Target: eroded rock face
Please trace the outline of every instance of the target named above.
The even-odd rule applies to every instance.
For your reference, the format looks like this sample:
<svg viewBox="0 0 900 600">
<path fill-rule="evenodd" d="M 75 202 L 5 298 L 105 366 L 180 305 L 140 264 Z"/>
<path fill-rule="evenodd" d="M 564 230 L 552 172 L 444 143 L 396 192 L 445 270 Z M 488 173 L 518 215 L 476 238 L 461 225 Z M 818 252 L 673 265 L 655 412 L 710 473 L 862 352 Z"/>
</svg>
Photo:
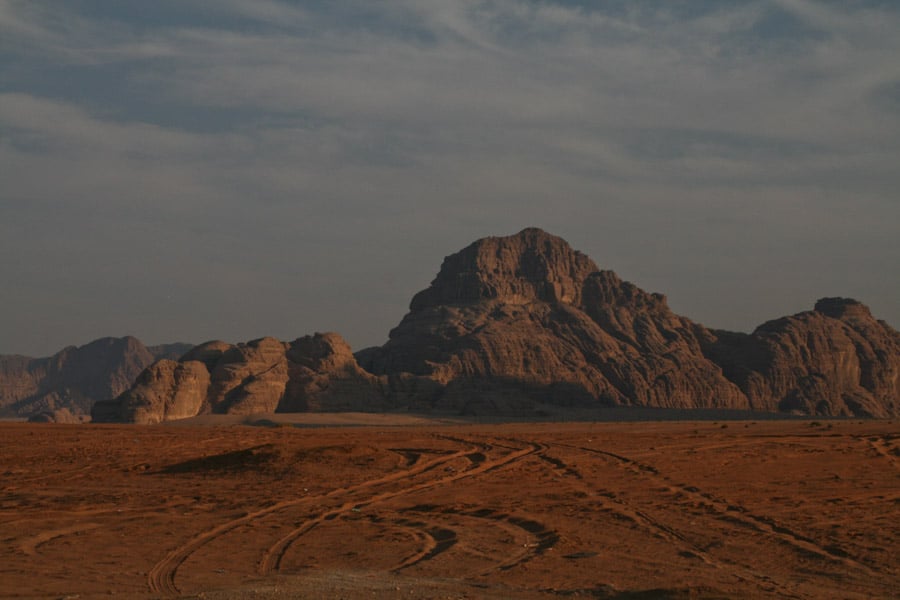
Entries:
<svg viewBox="0 0 900 600">
<path fill-rule="evenodd" d="M 461 251 L 446 258 L 437 277 L 427 289 L 420 292 L 412 299 L 410 311 L 415 313 L 431 307 L 454 305 L 469 305 L 492 300 L 509 305 L 531 304 L 538 301 L 576 305 L 580 302 L 582 283 L 589 274 L 598 271 L 597 267 L 588 257 L 574 250 L 562 239 L 535 228 L 528 228 L 514 236 L 485 238 L 477 241 Z"/>
<path fill-rule="evenodd" d="M 223 352 L 210 370 L 211 386 L 205 402 L 213 413 L 248 414 L 262 412 L 274 412 L 283 395 L 288 376 L 288 368 L 286 356 L 288 345 L 271 337 L 267 337 L 231 347 Z"/>
<path fill-rule="evenodd" d="M 392 376 L 407 373 L 439 383 L 440 392 L 429 391 L 431 407 L 466 412 L 515 412 L 529 409 L 529 400 L 559 404 L 594 403 L 681 408 L 734 408 L 808 413 L 883 416 L 899 414 L 897 332 L 873 318 L 866 307 L 854 300 L 822 299 L 813 311 L 767 323 L 751 335 L 710 330 L 670 311 L 662 294 L 649 294 L 608 271 L 603 271 L 559 238 L 531 228 L 511 237 L 483 239 L 446 259 L 432 286 L 416 295 L 407 314 L 384 345 L 358 354 L 362 366 L 374 373 Z"/>
<path fill-rule="evenodd" d="M 278 412 L 345 411 L 378 411 L 387 409 L 383 381 L 359 367 L 349 345 L 338 334 L 332 333 L 317 334 L 299 338 L 292 343 L 287 353 L 289 376 L 285 395 L 278 407 Z"/>
<path fill-rule="evenodd" d="M 142 424 L 152 424 L 195 416 L 201 409 L 210 385 L 210 376 L 204 364 L 198 361 L 179 362 L 168 359 L 164 359 L 155 363 L 142 372 L 132 388 L 121 395 L 113 402 L 97 403 L 92 414 L 94 422 L 128 422 Z"/>
<path fill-rule="evenodd" d="M 134 337 L 102 338 L 80 347 L 68 347 L 49 358 L 34 358 L 18 356 L 0 356 L 0 414 L 27 417 L 41 413 L 52 415 L 58 411 L 64 421 L 67 413 L 77 419 L 90 413 L 92 405 L 97 401 L 113 398 L 130 388 L 138 375 L 157 359 L 182 352 L 190 346 L 183 344 L 175 344 L 147 347 Z"/>
<path fill-rule="evenodd" d="M 357 364 L 347 343 L 338 334 L 326 333 L 302 337 L 289 344 L 270 337 L 235 345 L 216 341 L 203 344 L 186 353 L 179 361 L 163 360 L 155 363 L 143 372 L 133 388 L 112 402 L 98 402 L 94 408 L 94 420 L 100 422 L 119 421 L 141 423 L 155 423 L 209 413 L 247 414 L 273 412 L 340 411 L 344 410 L 365 411 L 383 410 L 386 406 L 386 397 L 382 380 L 362 370 Z"/>
<path fill-rule="evenodd" d="M 186 361 L 190 361 L 195 360 L 204 363 L 208 370 L 212 370 L 223 355 L 234 347 L 232 344 L 217 340 L 213 340 L 199 345 L 192 348 L 183 355 L 179 360 Z"/>
<path fill-rule="evenodd" d="M 817 303 L 814 310 L 767 322 L 748 335 L 716 331 L 717 337 L 707 348 L 710 355 L 722 365 L 725 372 L 745 393 L 754 409 L 819 415 L 888 417 L 900 414 L 900 335 L 886 324 L 873 318 L 868 308 L 855 300 L 839 298 L 824 298 Z"/>
</svg>

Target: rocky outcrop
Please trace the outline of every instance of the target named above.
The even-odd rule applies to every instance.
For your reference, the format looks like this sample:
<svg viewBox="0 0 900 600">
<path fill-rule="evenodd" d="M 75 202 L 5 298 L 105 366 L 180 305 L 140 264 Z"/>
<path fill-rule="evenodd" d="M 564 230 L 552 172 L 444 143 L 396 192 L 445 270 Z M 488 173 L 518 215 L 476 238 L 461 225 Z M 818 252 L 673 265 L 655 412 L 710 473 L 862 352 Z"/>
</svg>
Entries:
<svg viewBox="0 0 900 600">
<path fill-rule="evenodd" d="M 583 282 L 587 276 L 599 270 L 593 261 L 581 253 L 572 249 L 565 241 L 536 228 L 528 228 L 514 236 L 484 238 L 473 243 L 461 251 L 446 258 L 436 278 L 428 288 L 416 294 L 411 303 L 411 314 L 433 307 L 464 305 L 472 305 L 492 300 L 509 305 L 524 305 L 540 302 L 576 305 L 580 303 Z"/>
<path fill-rule="evenodd" d="M 28 417 L 42 413 L 46 416 L 62 410 L 60 419 L 66 420 L 69 413 L 75 419 L 90 413 L 91 407 L 96 401 L 114 397 L 131 387 L 136 377 L 148 366 L 158 359 L 182 354 L 190 345 L 175 344 L 147 347 L 134 337 L 102 338 L 80 347 L 68 347 L 48 358 L 34 358 L 19 356 L 0 356 L 0 415 Z"/>
<path fill-rule="evenodd" d="M 292 343 L 287 353 L 289 376 L 284 396 L 278 407 L 278 412 L 349 411 L 382 411 L 388 407 L 384 381 L 359 367 L 349 345 L 338 334 L 332 333 L 317 334 L 300 338 Z"/>
<path fill-rule="evenodd" d="M 75 415 L 65 408 L 49 411 L 44 411 L 31 415 L 28 419 L 28 423 L 49 423 L 72 424 L 80 424 L 86 422 L 89 418 L 85 415 Z"/>
<path fill-rule="evenodd" d="M 94 417 L 157 422 L 200 412 L 337 411 L 400 409 L 470 413 L 533 413 L 543 403 L 562 405 L 750 409 L 821 415 L 900 416 L 900 334 L 874 318 L 863 304 L 836 297 L 819 301 L 814 310 L 764 324 L 751 334 L 710 330 L 672 312 L 663 295 L 646 292 L 597 265 L 561 239 L 533 227 L 513 236 L 485 238 L 446 258 L 434 282 L 411 300 L 410 310 L 383 346 L 353 354 L 338 334 L 314 334 L 286 344 L 268 337 L 237 346 L 215 341 L 194 348 L 177 363 L 161 363 L 146 371 L 136 387 L 114 402 L 97 404 Z"/>
<path fill-rule="evenodd" d="M 754 409 L 818 415 L 887 417 L 900 415 L 900 335 L 885 323 L 877 321 L 863 304 L 851 299 L 825 298 L 816 303 L 814 310 L 768 322 L 760 326 L 751 335 L 716 331 L 716 336 L 706 347 L 708 354 L 722 366 L 727 376 L 738 384 Z"/>
<path fill-rule="evenodd" d="M 180 361 L 162 360 L 145 370 L 132 388 L 113 401 L 96 403 L 92 416 L 96 422 L 128 422 L 150 424 L 185 418 L 205 413 L 247 414 L 273 412 L 338 411 L 346 410 L 367 411 L 383 410 L 387 405 L 383 381 L 358 367 L 348 344 L 338 335 L 333 333 L 317 334 L 285 343 L 270 337 L 235 345 L 214 341 L 196 347 L 184 355 Z"/>
<path fill-rule="evenodd" d="M 142 373 L 132 389 L 121 395 L 119 402 L 119 420 L 132 423 L 151 424 L 194 416 L 201 410 L 203 400 L 210 385 L 210 376 L 204 365 L 197 361 L 177 362 L 166 358 L 153 364 Z M 104 421 L 95 411 L 94 421 Z"/>
<path fill-rule="evenodd" d="M 224 351 L 210 370 L 211 386 L 205 400 L 205 406 L 214 413 L 250 414 L 260 412 L 274 412 L 283 395 L 287 379 L 287 360 L 285 355 L 289 346 L 271 337 L 267 337 L 234 346 Z"/>
</svg>

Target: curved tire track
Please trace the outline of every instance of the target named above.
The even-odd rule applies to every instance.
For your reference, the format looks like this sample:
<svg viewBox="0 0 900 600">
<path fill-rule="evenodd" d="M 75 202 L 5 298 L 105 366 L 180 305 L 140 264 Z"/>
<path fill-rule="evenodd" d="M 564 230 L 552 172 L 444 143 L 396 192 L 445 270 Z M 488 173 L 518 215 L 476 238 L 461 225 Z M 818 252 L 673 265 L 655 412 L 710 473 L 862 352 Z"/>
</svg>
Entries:
<svg viewBox="0 0 900 600">
<path fill-rule="evenodd" d="M 433 470 L 445 463 L 460 458 L 464 458 L 466 454 L 474 451 L 477 447 L 471 446 L 465 449 L 438 457 L 429 461 L 418 462 L 405 470 L 370 480 L 345 488 L 338 488 L 322 495 L 305 497 L 295 500 L 284 501 L 231 520 L 196 535 L 186 542 L 171 551 L 148 572 L 148 586 L 151 592 L 173 596 L 178 595 L 180 591 L 175 583 L 176 572 L 189 556 L 211 541 L 243 525 L 291 507 L 322 500 L 367 489 L 372 487 L 389 483 Z M 349 503 L 341 508 L 349 510 L 356 505 Z"/>
<path fill-rule="evenodd" d="M 285 556 L 291 547 L 298 539 L 324 521 L 333 519 L 354 509 L 358 509 L 406 495 L 485 473 L 507 466 L 537 452 L 543 448 L 541 444 L 525 443 L 526 447 L 517 449 L 497 459 L 488 459 L 486 453 L 467 451 L 461 455 L 470 460 L 471 465 L 468 469 L 429 481 L 407 486 L 397 490 L 383 492 L 357 502 L 346 502 L 339 507 L 319 514 L 293 530 L 279 540 L 266 551 L 259 565 L 258 571 L 262 576 L 279 570 Z M 466 440 L 447 437 L 454 442 L 471 443 Z M 490 450 L 490 445 L 481 445 L 486 452 Z"/>
<path fill-rule="evenodd" d="M 405 510 L 418 516 L 415 521 L 404 519 L 399 522 L 416 526 L 435 539 L 436 548 L 424 548 L 412 557 L 406 559 L 390 570 L 397 572 L 434 558 L 454 545 L 456 540 L 454 532 L 453 544 L 441 546 L 441 537 L 433 536 L 435 532 L 453 531 L 442 521 L 441 516 L 450 516 L 490 523 L 515 537 L 525 541 L 517 547 L 520 551 L 512 553 L 488 569 L 479 569 L 470 575 L 486 575 L 499 570 L 509 570 L 530 560 L 556 545 L 559 540 L 558 534 L 537 521 L 528 516 L 512 515 L 485 508 L 470 510 L 459 510 L 447 507 L 440 509 L 430 506 L 420 506 Z"/>
</svg>

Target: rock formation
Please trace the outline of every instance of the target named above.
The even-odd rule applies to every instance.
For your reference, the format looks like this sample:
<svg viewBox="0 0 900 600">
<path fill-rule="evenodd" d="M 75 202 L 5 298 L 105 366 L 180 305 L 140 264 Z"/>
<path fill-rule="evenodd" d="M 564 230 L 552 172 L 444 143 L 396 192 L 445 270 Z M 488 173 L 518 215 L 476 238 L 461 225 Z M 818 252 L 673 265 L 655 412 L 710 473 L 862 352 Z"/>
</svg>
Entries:
<svg viewBox="0 0 900 600">
<path fill-rule="evenodd" d="M 854 300 L 835 298 L 819 300 L 814 310 L 766 323 L 750 334 L 711 330 L 671 312 L 663 295 L 648 293 L 596 265 L 561 239 L 537 229 L 527 229 L 513 236 L 485 238 L 446 258 L 434 282 L 411 300 L 410 309 L 384 346 L 353 353 L 338 334 L 317 334 L 286 343 L 268 338 L 234 346 L 214 341 L 190 350 L 178 363 L 163 360 L 144 372 L 135 387 L 116 400 L 96 405 L 94 419 L 153 423 L 203 412 L 329 411 L 397 409 L 451 411 L 471 414 L 533 412 L 540 404 L 599 406 L 750 409 L 821 415 L 900 416 L 900 335 Z"/>
<path fill-rule="evenodd" d="M 128 389 L 142 370 L 158 359 L 176 357 L 188 349 L 189 345 L 175 344 L 147 347 L 134 337 L 102 338 L 80 347 L 68 347 L 48 358 L 35 358 L 20 356 L 0 356 L 0 415 L 8 417 L 30 417 L 43 412 L 45 420 L 72 421 L 90 413 L 91 407 L 96 401 L 111 398 Z M 58 412 L 58 419 L 53 415 Z"/>
<path fill-rule="evenodd" d="M 123 395 L 118 407 L 119 412 L 116 420 L 139 423 L 151 424 L 194 416 L 200 412 L 205 395 L 210 386 L 210 376 L 203 364 L 197 361 L 180 362 L 164 359 L 153 364 L 143 372 L 130 390 Z M 94 421 L 104 421 L 104 415 L 101 411 L 105 403 L 97 403 L 92 414 Z"/>
<path fill-rule="evenodd" d="M 75 415 L 66 408 L 62 408 L 49 411 L 43 411 L 32 415 L 28 418 L 28 422 L 33 423 L 50 423 L 73 424 L 80 424 L 89 420 L 88 415 Z"/>
<path fill-rule="evenodd" d="M 852 299 L 826 298 L 816 302 L 814 310 L 768 322 L 760 326 L 750 335 L 718 331 L 706 348 L 707 353 L 723 367 L 724 373 L 746 393 L 752 409 L 818 415 L 829 415 L 886 417 L 900 415 L 900 334 L 885 323 L 875 320 L 866 306 Z"/>
<path fill-rule="evenodd" d="M 300 338 L 293 343 L 288 351 L 289 377 L 284 397 L 278 407 L 279 412 L 342 411 L 381 411 L 388 408 L 384 381 L 365 371 L 358 365 L 350 347 L 342 337 L 334 333 L 326 333 Z"/>
<path fill-rule="evenodd" d="M 596 265 L 561 239 L 536 229 L 527 229 L 515 236 L 479 240 L 446 260 L 431 287 L 413 297 L 409 313 L 391 333 L 387 345 L 362 355 L 364 367 L 377 374 L 407 372 L 431 378 L 447 386 L 436 407 L 467 412 L 516 411 L 538 402 L 645 406 L 747 408 L 748 400 L 701 351 L 701 337 L 708 335 L 702 328 L 671 312 L 662 295 L 646 293 Z"/>
<path fill-rule="evenodd" d="M 384 386 L 380 379 L 362 370 L 357 364 L 347 343 L 338 334 L 326 333 L 302 337 L 288 344 L 270 337 L 235 345 L 214 341 L 196 347 L 184 355 L 180 361 L 160 360 L 144 371 L 132 388 L 113 400 L 95 404 L 92 414 L 95 422 L 129 422 L 151 424 L 208 413 L 250 414 L 272 412 L 338 411 L 345 410 L 373 411 L 386 409 Z"/>
<path fill-rule="evenodd" d="M 885 323 L 876 321 L 860 302 L 842 299 L 822 299 L 813 311 L 767 323 L 750 335 L 710 330 L 672 312 L 661 294 L 650 294 L 596 266 L 561 239 L 536 229 L 527 229 L 512 237 L 482 239 L 446 259 L 431 286 L 413 298 L 409 311 L 384 346 L 358 353 L 362 365 L 375 374 L 394 375 L 405 372 L 429 378 L 444 386 L 432 406 L 465 411 L 516 411 L 536 401 L 558 404 L 594 403 L 656 407 L 751 409 L 825 415 L 887 416 L 900 414 L 900 336 Z"/>
<path fill-rule="evenodd" d="M 210 383 L 209 390 L 204 400 L 204 404 L 215 412 L 243 414 L 258 412 L 274 412 L 283 395 L 287 379 L 287 365 L 286 352 L 289 346 L 271 337 L 266 337 L 243 344 L 236 345 L 224 351 L 210 370 Z"/>
</svg>

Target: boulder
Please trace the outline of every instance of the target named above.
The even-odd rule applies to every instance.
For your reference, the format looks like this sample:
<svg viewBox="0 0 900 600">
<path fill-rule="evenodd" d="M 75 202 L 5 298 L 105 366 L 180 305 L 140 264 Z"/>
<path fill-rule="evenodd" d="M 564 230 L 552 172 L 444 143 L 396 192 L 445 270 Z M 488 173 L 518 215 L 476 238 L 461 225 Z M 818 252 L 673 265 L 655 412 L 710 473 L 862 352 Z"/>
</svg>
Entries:
<svg viewBox="0 0 900 600">
<path fill-rule="evenodd" d="M 288 377 L 288 368 L 286 356 L 288 345 L 270 337 L 266 337 L 230 347 L 221 354 L 210 372 L 210 386 L 205 406 L 215 413 L 248 414 L 263 412 L 274 412 L 283 397 Z"/>
<path fill-rule="evenodd" d="M 140 375 L 133 388 L 117 398 L 114 411 L 108 403 L 98 403 L 93 415 L 95 422 L 119 421 L 142 424 L 152 424 L 195 416 L 200 412 L 210 387 L 210 376 L 204 364 L 198 361 L 179 362 L 164 358 L 150 366 Z"/>
</svg>

